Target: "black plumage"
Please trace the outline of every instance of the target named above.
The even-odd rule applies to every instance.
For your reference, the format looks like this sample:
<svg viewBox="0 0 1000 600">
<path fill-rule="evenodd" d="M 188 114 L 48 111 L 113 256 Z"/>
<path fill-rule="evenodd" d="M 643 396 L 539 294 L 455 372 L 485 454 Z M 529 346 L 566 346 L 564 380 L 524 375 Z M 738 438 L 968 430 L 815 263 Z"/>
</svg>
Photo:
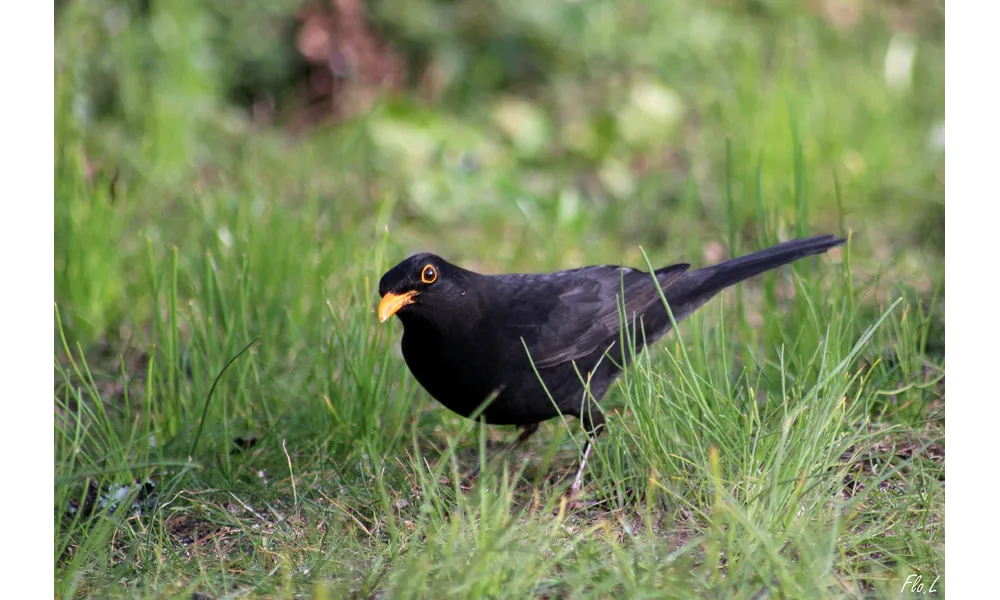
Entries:
<svg viewBox="0 0 1000 600">
<path fill-rule="evenodd" d="M 637 353 L 670 331 L 671 321 L 650 273 L 617 266 L 592 266 L 552 273 L 483 275 L 458 267 L 431 253 L 413 255 L 386 272 L 379 284 L 381 322 L 395 314 L 403 324 L 402 354 L 413 376 L 434 398 L 458 414 L 471 417 L 483 402 L 496 395 L 480 414 L 485 423 L 516 425 L 524 430 L 517 443 L 529 438 L 540 423 L 562 414 L 578 417 L 592 437 L 597 435 L 605 419 L 596 403 L 601 400 L 633 352 L 622 352 L 622 303 L 630 328 L 634 323 L 636 335 L 629 335 Z M 843 244 L 845 240 L 828 235 L 789 241 L 755 253 L 691 272 L 687 263 L 657 269 L 654 275 L 678 323 L 723 289 L 755 275 Z M 589 394 L 585 394 L 581 375 L 589 381 Z"/>
</svg>

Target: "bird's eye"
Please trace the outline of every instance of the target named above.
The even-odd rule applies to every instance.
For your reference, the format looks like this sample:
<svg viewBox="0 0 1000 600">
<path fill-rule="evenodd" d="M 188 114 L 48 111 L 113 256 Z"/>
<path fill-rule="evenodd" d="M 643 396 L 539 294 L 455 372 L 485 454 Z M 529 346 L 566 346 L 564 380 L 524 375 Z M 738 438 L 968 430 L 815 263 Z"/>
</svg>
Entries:
<svg viewBox="0 0 1000 600">
<path fill-rule="evenodd" d="M 426 265 L 423 269 L 421 275 L 421 279 L 424 284 L 431 284 L 435 282 L 438 276 L 436 269 L 430 265 Z"/>
</svg>

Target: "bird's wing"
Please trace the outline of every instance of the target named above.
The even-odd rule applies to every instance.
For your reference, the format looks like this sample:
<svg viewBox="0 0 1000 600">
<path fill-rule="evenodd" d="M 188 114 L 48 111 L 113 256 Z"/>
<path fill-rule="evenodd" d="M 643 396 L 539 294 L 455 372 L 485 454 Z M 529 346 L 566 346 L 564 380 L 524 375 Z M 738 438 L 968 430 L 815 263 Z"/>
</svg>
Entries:
<svg viewBox="0 0 1000 600">
<path fill-rule="evenodd" d="M 537 368 L 543 369 L 587 356 L 597 350 L 604 351 L 619 340 L 620 322 L 620 297 L 624 290 L 626 314 L 629 321 L 640 316 L 660 299 L 650 273 L 614 266 L 595 266 L 550 274 L 522 276 L 503 280 L 498 290 L 506 296 L 507 313 L 502 320 L 509 336 L 522 338 Z M 683 274 L 690 266 L 683 264 L 657 270 L 656 278 L 664 289 Z"/>
</svg>

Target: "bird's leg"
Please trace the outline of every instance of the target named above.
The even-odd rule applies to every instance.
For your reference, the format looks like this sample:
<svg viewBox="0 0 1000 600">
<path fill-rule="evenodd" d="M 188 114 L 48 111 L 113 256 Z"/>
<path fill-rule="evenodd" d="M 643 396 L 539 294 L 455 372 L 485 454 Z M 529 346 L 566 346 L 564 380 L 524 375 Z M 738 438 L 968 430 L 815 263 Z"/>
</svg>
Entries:
<svg viewBox="0 0 1000 600">
<path fill-rule="evenodd" d="M 508 447 L 499 454 L 501 461 L 507 457 L 512 452 L 518 448 L 534 435 L 537 431 L 539 427 L 538 422 L 520 426 L 521 432 L 514 442 L 508 445 Z M 465 478 L 470 478 L 476 475 L 479 470 L 478 464 Z M 496 453 L 491 457 L 487 458 L 487 462 L 498 456 Z"/>
<path fill-rule="evenodd" d="M 573 483 L 570 488 L 568 495 L 571 500 L 574 497 L 582 485 L 582 478 L 588 458 L 594 444 L 604 429 L 605 423 L 605 418 L 600 408 L 596 407 L 595 403 L 588 403 L 587 409 L 580 417 L 583 422 L 584 429 L 588 437 L 582 458 Z"/>
<path fill-rule="evenodd" d="M 569 496 L 572 497 L 576 495 L 582 483 L 582 478 L 589 454 L 592 448 L 593 444 L 592 440 L 589 437 L 581 461 L 574 480 L 571 486 Z"/>
<path fill-rule="evenodd" d="M 527 425 L 521 426 L 521 431 L 514 445 L 515 448 L 524 443 L 536 433 L 539 427 L 539 423 L 533 423 Z"/>
<path fill-rule="evenodd" d="M 539 427 L 538 423 L 525 425 L 520 427 L 521 432 L 515 441 L 508 446 L 501 456 L 501 460 L 505 459 L 508 455 L 523 444 L 535 434 Z"/>
</svg>

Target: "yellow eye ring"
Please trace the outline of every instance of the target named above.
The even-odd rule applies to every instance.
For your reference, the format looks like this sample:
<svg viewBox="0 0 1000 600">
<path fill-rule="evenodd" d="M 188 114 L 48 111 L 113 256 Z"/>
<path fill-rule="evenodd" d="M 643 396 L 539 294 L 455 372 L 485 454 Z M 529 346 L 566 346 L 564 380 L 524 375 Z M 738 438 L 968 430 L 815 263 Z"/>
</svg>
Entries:
<svg viewBox="0 0 1000 600">
<path fill-rule="evenodd" d="M 423 269 L 421 273 L 421 279 L 424 284 L 432 284 L 437 280 L 438 274 L 435 268 L 431 265 L 426 265 Z"/>
</svg>

